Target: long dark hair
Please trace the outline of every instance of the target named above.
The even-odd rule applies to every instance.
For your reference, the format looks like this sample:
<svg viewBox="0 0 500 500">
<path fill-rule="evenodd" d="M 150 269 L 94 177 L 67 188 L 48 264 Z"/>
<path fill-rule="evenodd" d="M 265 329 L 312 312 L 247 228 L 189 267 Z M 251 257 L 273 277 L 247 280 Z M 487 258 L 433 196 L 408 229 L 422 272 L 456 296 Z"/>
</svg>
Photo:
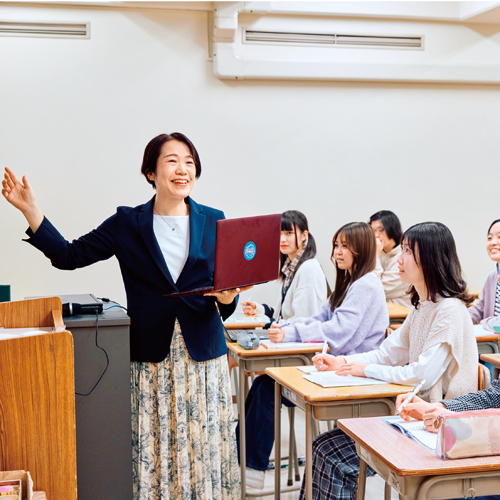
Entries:
<svg viewBox="0 0 500 500">
<path fill-rule="evenodd" d="M 393 239 L 397 245 L 399 245 L 403 233 L 401 224 L 399 219 L 393 212 L 386 210 L 382 210 L 372 215 L 369 220 L 369 224 L 376 221 L 380 220 L 383 227 L 389 239 Z"/>
<path fill-rule="evenodd" d="M 403 234 L 402 243 L 410 248 L 417 264 L 422 270 L 429 297 L 432 302 L 437 302 L 437 296 L 458 298 L 468 306 L 474 301 L 474 297 L 466 291 L 467 285 L 462 276 L 462 271 L 453 236 L 450 230 L 444 224 L 437 222 L 424 222 L 411 227 Z M 409 290 L 412 305 L 417 308 L 420 301 L 420 298 L 413 284 Z"/>
<path fill-rule="evenodd" d="M 301 232 L 308 231 L 307 245 L 295 269 L 295 273 L 301 265 L 306 261 L 315 257 L 317 252 L 315 240 L 309 231 L 307 218 L 301 211 L 291 210 L 282 213 L 281 220 L 281 231 L 293 231 L 295 234 L 295 239 L 296 247 L 299 248 L 299 245 L 297 233 L 297 228 Z M 280 253 L 280 280 L 284 280 L 285 276 L 281 270 L 288 256 Z"/>
<path fill-rule="evenodd" d="M 344 240 L 347 247 L 351 252 L 354 259 L 351 272 L 340 269 L 335 261 L 336 273 L 336 277 L 335 288 L 329 299 L 330 305 L 332 312 L 341 305 L 346 296 L 348 287 L 358 279 L 375 269 L 376 263 L 376 242 L 374 233 L 372 229 L 367 223 L 361 222 L 354 222 L 342 226 L 335 234 L 332 241 L 332 250 L 331 259 L 333 260 L 336 239 Z"/>
</svg>

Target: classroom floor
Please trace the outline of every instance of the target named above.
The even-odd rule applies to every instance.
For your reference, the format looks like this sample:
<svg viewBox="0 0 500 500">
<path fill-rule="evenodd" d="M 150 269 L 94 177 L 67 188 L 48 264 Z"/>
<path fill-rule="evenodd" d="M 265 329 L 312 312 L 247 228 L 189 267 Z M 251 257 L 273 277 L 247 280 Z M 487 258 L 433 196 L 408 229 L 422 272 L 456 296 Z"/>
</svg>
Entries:
<svg viewBox="0 0 500 500">
<path fill-rule="evenodd" d="M 384 497 L 384 481 L 378 476 L 367 478 L 365 500 L 382 500 Z M 296 409 L 295 428 L 299 456 L 305 456 L 305 413 L 299 409 Z M 286 410 L 282 410 L 282 455 L 288 455 L 288 419 Z M 264 491 L 270 490 L 274 491 L 274 471 L 267 471 L 266 475 Z M 281 494 L 281 500 L 295 500 L 299 498 L 299 490 L 294 492 Z M 286 486 L 288 478 L 288 469 L 283 469 L 281 479 L 282 488 Z M 250 497 L 258 500 L 263 499 L 273 499 L 273 495 Z M 397 492 L 393 489 L 392 491 L 391 500 L 400 500 Z M 325 422 L 320 422 L 320 428 L 321 432 L 326 432 L 327 428 Z M 247 493 L 255 494 L 260 492 L 252 488 L 247 488 Z M 304 467 L 300 467 L 301 480 L 303 476 Z M 294 485 L 300 485 L 301 483 L 294 482 Z M 238 411 L 235 405 L 235 414 Z M 272 456 L 274 459 L 274 449 Z"/>
</svg>

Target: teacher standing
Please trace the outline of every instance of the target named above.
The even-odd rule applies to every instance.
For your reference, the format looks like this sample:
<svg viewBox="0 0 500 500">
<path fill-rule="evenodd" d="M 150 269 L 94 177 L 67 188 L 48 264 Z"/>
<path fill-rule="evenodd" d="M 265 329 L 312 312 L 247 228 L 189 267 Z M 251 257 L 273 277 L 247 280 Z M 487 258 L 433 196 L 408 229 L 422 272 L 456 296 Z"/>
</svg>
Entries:
<svg viewBox="0 0 500 500">
<path fill-rule="evenodd" d="M 207 295 L 195 295 L 172 298 L 163 295 L 211 285 L 214 269 L 216 221 L 224 218 L 223 212 L 195 203 L 189 196 L 196 180 L 201 174 L 200 158 L 192 142 L 182 133 L 160 134 L 150 141 L 145 150 L 141 172 L 156 191 L 156 195 L 146 204 L 135 207 L 121 207 L 96 229 L 72 242 L 66 241 L 38 208 L 33 192 L 25 176 L 19 181 L 10 169 L 5 168 L 2 195 L 25 215 L 29 225 L 27 241 L 45 254 L 56 268 L 70 270 L 86 266 L 114 256 L 118 259 L 127 295 L 128 313 L 131 318 L 131 379 L 134 500 L 236 499 L 239 492 L 239 471 L 234 437 L 232 401 L 223 327 L 216 303 L 222 316 L 227 317 L 235 310 L 238 289 Z"/>
</svg>

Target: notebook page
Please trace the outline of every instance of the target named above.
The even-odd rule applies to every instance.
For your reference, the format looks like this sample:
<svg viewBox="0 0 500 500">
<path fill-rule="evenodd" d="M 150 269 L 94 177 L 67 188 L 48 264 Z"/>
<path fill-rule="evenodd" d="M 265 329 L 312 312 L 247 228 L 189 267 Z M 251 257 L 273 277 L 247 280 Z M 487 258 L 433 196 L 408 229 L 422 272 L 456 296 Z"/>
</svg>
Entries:
<svg viewBox="0 0 500 500">
<path fill-rule="evenodd" d="M 261 340 L 261 344 L 265 347 L 271 349 L 302 349 L 308 347 L 317 347 L 320 353 L 322 348 L 322 343 L 313 343 L 293 342 L 289 342 L 275 343 L 269 340 Z"/>
<path fill-rule="evenodd" d="M 334 387 L 357 386 L 387 384 L 383 381 L 364 377 L 357 377 L 349 375 L 344 376 L 338 375 L 332 371 L 327 371 L 325 372 L 314 372 L 304 376 L 304 378 L 325 388 Z"/>
</svg>

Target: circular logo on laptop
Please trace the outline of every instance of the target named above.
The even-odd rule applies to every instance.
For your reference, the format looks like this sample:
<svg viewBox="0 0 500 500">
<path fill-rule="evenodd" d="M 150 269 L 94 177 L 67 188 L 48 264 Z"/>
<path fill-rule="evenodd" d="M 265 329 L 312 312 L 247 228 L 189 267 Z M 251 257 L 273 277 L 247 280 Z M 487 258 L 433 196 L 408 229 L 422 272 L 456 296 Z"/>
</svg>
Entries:
<svg viewBox="0 0 500 500">
<path fill-rule="evenodd" d="M 245 245 L 244 250 L 244 255 L 245 259 L 249 261 L 253 259 L 255 257 L 256 251 L 256 246 L 254 242 L 250 241 Z"/>
</svg>

